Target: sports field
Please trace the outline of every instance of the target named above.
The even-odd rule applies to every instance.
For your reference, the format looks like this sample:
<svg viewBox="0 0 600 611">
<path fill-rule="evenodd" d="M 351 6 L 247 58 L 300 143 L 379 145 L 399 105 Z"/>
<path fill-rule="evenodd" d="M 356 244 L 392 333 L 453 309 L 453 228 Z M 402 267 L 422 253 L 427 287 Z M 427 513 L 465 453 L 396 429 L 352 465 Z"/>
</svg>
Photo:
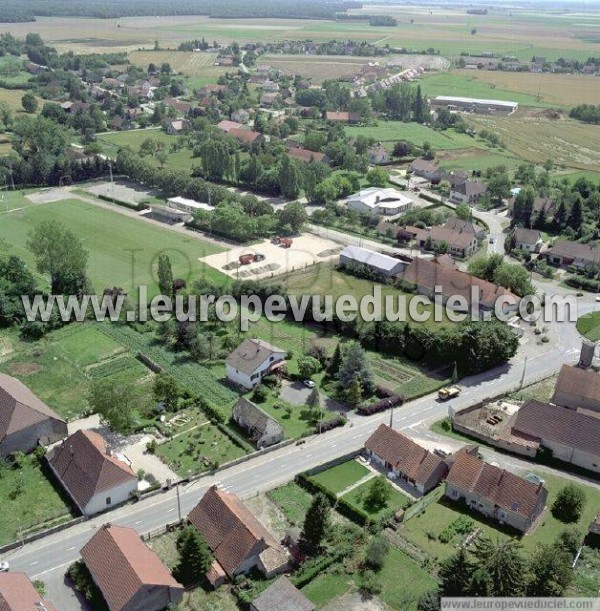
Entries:
<svg viewBox="0 0 600 611">
<path fill-rule="evenodd" d="M 26 247 L 27 234 L 36 224 L 46 220 L 56 220 L 62 222 L 79 237 L 90 254 L 88 266 L 89 274 L 96 290 L 101 292 L 103 288 L 116 286 L 131 290 L 146 284 L 150 295 L 157 293 L 156 273 L 158 256 L 163 253 L 168 254 L 172 263 L 174 276 L 190 281 L 205 274 L 218 283 L 226 277 L 204 264 L 199 260 L 222 249 L 195 236 L 182 234 L 155 226 L 140 219 L 132 218 L 113 211 L 77 200 L 66 200 L 47 204 L 32 206 L 2 215 L 0 223 L 0 239 L 6 242 L 10 249 L 29 263 L 33 265 L 33 257 Z"/>
</svg>

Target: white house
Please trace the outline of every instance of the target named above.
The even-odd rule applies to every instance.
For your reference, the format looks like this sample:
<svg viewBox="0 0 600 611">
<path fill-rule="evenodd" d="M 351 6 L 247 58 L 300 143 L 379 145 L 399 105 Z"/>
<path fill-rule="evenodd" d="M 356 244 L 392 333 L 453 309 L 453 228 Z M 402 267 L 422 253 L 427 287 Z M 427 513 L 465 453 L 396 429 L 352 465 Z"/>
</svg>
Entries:
<svg viewBox="0 0 600 611">
<path fill-rule="evenodd" d="M 90 516 L 128 501 L 137 489 L 138 478 L 129 466 L 110 452 L 104 438 L 96 432 L 89 430 L 79 430 L 51 450 L 46 457 L 50 468 L 68 494 L 84 516 Z"/>
<path fill-rule="evenodd" d="M 370 187 L 352 195 L 348 198 L 347 205 L 349 209 L 362 213 L 370 213 L 384 215 L 395 215 L 408 210 L 412 207 L 412 200 L 395 189 L 391 188 Z"/>
<path fill-rule="evenodd" d="M 248 111 L 244 109 L 239 109 L 234 111 L 231 115 L 231 120 L 240 124 L 248 123 L 250 116 Z"/>
<path fill-rule="evenodd" d="M 367 153 L 371 164 L 382 164 L 386 163 L 390 161 L 390 153 L 380 144 L 379 144 L 368 149 Z"/>
<path fill-rule="evenodd" d="M 268 375 L 285 364 L 286 351 L 258 339 L 247 339 L 226 358 L 226 373 L 229 380 L 247 389 L 251 389 L 258 385 L 264 376 Z"/>
</svg>

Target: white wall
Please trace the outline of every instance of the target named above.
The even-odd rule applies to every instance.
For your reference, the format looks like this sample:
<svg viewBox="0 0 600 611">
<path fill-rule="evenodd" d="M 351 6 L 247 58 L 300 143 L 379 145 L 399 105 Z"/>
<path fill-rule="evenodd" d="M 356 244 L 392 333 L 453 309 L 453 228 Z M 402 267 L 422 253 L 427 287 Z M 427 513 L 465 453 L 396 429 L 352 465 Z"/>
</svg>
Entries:
<svg viewBox="0 0 600 611">
<path fill-rule="evenodd" d="M 93 515 L 100 512 L 121 504 L 127 501 L 131 498 L 131 493 L 137 489 L 137 478 L 133 479 L 109 490 L 97 494 L 89 501 L 84 510 L 84 515 Z M 107 506 L 106 501 L 107 497 L 111 497 L 111 504 Z"/>
</svg>

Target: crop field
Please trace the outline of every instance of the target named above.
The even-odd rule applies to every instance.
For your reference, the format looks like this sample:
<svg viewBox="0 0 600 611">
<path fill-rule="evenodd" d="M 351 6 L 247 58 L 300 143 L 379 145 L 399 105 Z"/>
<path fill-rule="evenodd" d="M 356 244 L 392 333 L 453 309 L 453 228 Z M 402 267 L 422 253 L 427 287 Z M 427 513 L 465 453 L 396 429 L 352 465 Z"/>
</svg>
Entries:
<svg viewBox="0 0 600 611">
<path fill-rule="evenodd" d="M 321 83 L 325 80 L 338 78 L 342 76 L 356 74 L 360 71 L 362 66 L 374 61 L 374 58 L 318 55 L 313 56 L 285 55 L 262 55 L 259 62 L 268 64 L 290 74 L 299 74 L 306 78 L 310 78 L 315 83 Z"/>
<path fill-rule="evenodd" d="M 554 119 L 549 117 L 547 111 L 520 112 L 511 117 L 495 117 L 471 116 L 467 119 L 478 131 L 485 128 L 494 131 L 504 143 L 508 151 L 519 158 L 541 164 L 548 159 L 552 159 L 555 165 L 578 170 L 596 171 L 600 165 L 600 126 L 586 124 L 564 117 Z"/>
<path fill-rule="evenodd" d="M 88 271 L 95 289 L 101 292 L 103 288 L 116 286 L 135 291 L 140 286 L 148 286 L 148 295 L 153 296 L 158 291 L 156 274 L 158 257 L 161 253 L 168 254 L 172 262 L 174 276 L 190 281 L 205 274 L 217 282 L 224 278 L 220 273 L 203 264 L 200 259 L 209 254 L 220 252 L 220 248 L 210 243 L 200 240 L 195 236 L 185 236 L 115 212 L 77 200 L 67 200 L 34 206 L 3 215 L 0 225 L 0 238 L 6 242 L 10 249 L 33 266 L 33 255 L 26 249 L 27 233 L 38 223 L 48 220 L 56 220 L 62 222 L 80 238 L 89 253 Z M 135 299 L 136 293 L 130 296 Z"/>
<path fill-rule="evenodd" d="M 457 151 L 441 151 L 436 153 L 436 160 L 439 166 L 445 169 L 452 170 L 460 169 L 466 171 L 480 170 L 484 171 L 492 167 L 496 167 L 502 165 L 506 166 L 509 170 L 517 167 L 517 166 L 524 161 L 497 148 L 495 152 L 491 150 L 485 153 L 479 152 L 475 149 L 466 149 Z"/>
<path fill-rule="evenodd" d="M 473 87 L 482 84 L 490 87 L 490 97 L 497 99 L 511 99 L 502 97 L 504 90 L 508 92 L 518 92 L 522 99 L 514 98 L 522 104 L 534 106 L 547 105 L 572 106 L 585 103 L 596 104 L 600 98 L 600 81 L 597 77 L 582 75 L 542 73 L 489 71 L 483 70 L 469 71 L 469 80 Z M 462 78 L 465 71 L 458 70 L 452 73 L 453 80 L 460 81 L 459 74 Z M 430 79 L 422 81 L 425 90 Z M 526 98 L 533 98 L 534 103 L 526 102 Z M 437 75 L 430 80 L 436 80 Z"/>
<path fill-rule="evenodd" d="M 395 142 L 402 140 L 406 140 L 418 146 L 422 146 L 424 142 L 429 142 L 434 150 L 449 150 L 470 148 L 487 149 L 488 145 L 478 138 L 456 132 L 451 129 L 441 131 L 415 123 L 406 123 L 399 121 L 380 121 L 377 125 L 364 127 L 356 126 L 350 126 L 345 128 L 347 135 L 353 138 L 362 135 L 373 138 L 382 143 L 385 148 L 392 149 Z"/>
<path fill-rule="evenodd" d="M 117 342 L 105 335 L 94 325 L 73 324 L 51 333 L 35 344 L 21 341 L 15 333 L 4 333 L 4 355 L 0 364 L 0 371 L 18 378 L 25 384 L 50 407 L 70 421 L 78 417 L 87 409 L 86 398 L 87 388 L 92 380 L 109 377 L 122 383 L 135 384 L 150 398 L 152 374 Z"/>
</svg>

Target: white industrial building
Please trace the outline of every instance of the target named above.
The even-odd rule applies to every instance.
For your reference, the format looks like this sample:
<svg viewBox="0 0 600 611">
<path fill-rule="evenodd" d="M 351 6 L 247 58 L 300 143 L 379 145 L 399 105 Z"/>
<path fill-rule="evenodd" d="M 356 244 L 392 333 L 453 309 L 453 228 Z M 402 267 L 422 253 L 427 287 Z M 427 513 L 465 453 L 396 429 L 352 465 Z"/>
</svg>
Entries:
<svg viewBox="0 0 600 611">
<path fill-rule="evenodd" d="M 340 265 L 351 269 L 358 267 L 367 267 L 375 272 L 387 277 L 392 277 L 402 273 L 407 266 L 407 263 L 390 256 L 356 246 L 347 246 L 340 254 Z"/>
<path fill-rule="evenodd" d="M 518 106 L 518 102 L 510 101 L 450 96 L 438 96 L 431 101 L 433 106 L 444 106 L 451 110 L 481 113 L 486 114 L 492 114 L 498 112 L 510 114 L 517 110 Z"/>
<path fill-rule="evenodd" d="M 360 191 L 352 195 L 348 198 L 347 205 L 349 209 L 362 213 L 370 213 L 382 215 L 395 215 L 408 210 L 412 207 L 412 200 L 400 192 L 393 188 L 385 188 L 371 187 Z"/>
<path fill-rule="evenodd" d="M 214 207 L 206 203 L 203 203 L 181 197 L 174 197 L 167 200 L 167 207 L 184 212 L 186 212 L 193 215 L 196 211 L 201 210 L 209 212 L 214 210 Z"/>
</svg>

